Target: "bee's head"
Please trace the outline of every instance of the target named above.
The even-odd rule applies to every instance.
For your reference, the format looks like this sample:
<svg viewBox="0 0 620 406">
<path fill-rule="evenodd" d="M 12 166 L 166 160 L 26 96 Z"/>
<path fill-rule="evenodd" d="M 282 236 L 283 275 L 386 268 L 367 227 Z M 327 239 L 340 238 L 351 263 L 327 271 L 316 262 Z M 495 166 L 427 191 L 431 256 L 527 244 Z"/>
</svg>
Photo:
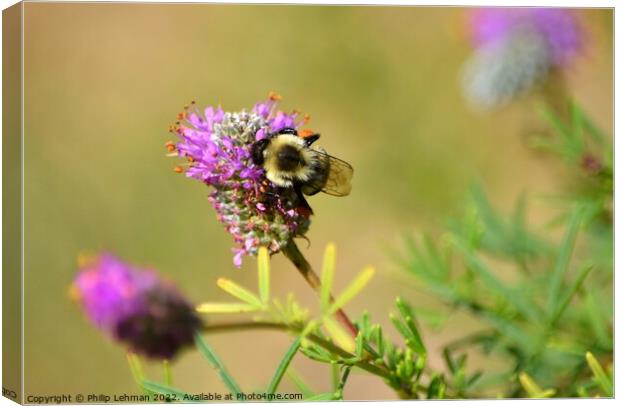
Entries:
<svg viewBox="0 0 620 406">
<path fill-rule="evenodd" d="M 254 164 L 260 166 L 264 164 L 265 157 L 264 156 L 264 152 L 270 142 L 270 138 L 265 138 L 254 142 L 251 148 L 251 158 Z"/>
</svg>

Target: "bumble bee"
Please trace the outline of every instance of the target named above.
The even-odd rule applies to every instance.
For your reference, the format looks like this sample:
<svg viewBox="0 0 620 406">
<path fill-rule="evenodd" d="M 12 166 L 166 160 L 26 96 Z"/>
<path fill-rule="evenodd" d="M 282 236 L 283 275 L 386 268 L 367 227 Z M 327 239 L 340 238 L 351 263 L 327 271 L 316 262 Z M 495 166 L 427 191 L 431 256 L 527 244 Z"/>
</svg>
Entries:
<svg viewBox="0 0 620 406">
<path fill-rule="evenodd" d="M 311 210 L 303 195 L 313 195 L 321 191 L 332 196 L 345 196 L 350 193 L 353 168 L 346 162 L 329 155 L 320 147 L 311 145 L 320 138 L 320 134 L 313 134 L 302 138 L 294 128 L 285 128 L 252 144 L 251 153 L 254 164 L 261 166 L 265 169 L 267 179 L 277 186 L 285 188 L 293 188 L 297 193 L 303 205 Z"/>
</svg>

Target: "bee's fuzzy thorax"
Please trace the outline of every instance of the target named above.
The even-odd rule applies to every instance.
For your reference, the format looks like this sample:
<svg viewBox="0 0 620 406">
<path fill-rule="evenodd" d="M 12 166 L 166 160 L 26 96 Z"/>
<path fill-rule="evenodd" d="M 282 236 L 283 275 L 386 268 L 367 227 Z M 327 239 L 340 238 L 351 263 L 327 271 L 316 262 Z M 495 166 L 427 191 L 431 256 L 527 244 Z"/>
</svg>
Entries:
<svg viewBox="0 0 620 406">
<path fill-rule="evenodd" d="M 296 180 L 303 182 L 309 180 L 313 174 L 314 167 L 313 162 L 316 158 L 312 150 L 306 147 L 302 138 L 291 134 L 282 134 L 273 138 L 268 147 L 264 150 L 265 158 L 263 166 L 266 172 L 266 177 L 273 183 L 282 187 L 291 187 Z M 296 149 L 300 155 L 301 163 L 294 170 L 284 171 L 279 166 L 277 152 L 286 147 L 292 147 Z"/>
</svg>

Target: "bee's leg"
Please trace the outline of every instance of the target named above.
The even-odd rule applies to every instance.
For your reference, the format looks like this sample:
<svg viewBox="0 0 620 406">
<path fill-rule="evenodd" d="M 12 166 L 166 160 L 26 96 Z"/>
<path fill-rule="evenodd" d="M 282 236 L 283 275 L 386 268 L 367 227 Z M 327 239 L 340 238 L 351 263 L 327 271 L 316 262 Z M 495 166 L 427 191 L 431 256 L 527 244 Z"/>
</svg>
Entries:
<svg viewBox="0 0 620 406">
<path fill-rule="evenodd" d="M 300 235 L 296 237 L 303 239 L 307 242 L 307 248 L 310 248 L 311 244 L 311 240 L 305 235 Z"/>
<path fill-rule="evenodd" d="M 304 137 L 304 142 L 306 146 L 307 147 L 311 146 L 314 142 L 318 140 L 320 136 L 320 134 L 316 133 L 315 134 L 309 135 Z"/>
<path fill-rule="evenodd" d="M 293 187 L 295 192 L 296 192 L 299 202 L 299 207 L 309 212 L 310 215 L 312 215 L 313 211 L 309 204 L 305 198 L 305 197 L 301 190 L 301 185 L 296 183 Z"/>
</svg>

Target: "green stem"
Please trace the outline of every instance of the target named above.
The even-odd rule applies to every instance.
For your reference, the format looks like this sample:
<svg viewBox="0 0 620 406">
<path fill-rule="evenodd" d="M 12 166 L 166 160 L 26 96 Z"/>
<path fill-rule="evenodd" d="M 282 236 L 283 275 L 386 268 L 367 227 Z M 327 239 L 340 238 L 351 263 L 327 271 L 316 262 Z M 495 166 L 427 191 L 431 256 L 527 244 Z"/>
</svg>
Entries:
<svg viewBox="0 0 620 406">
<path fill-rule="evenodd" d="M 290 240 L 288 244 L 284 247 L 282 249 L 283 254 L 291 261 L 307 282 L 312 288 L 316 292 L 320 295 L 321 289 L 321 281 L 318 275 L 314 271 L 309 263 L 305 258 L 294 241 Z M 356 327 L 347 315 L 341 308 L 335 314 L 336 317 L 351 334 L 354 339 L 357 335 L 358 331 Z M 330 302 L 334 302 L 334 298 L 330 296 Z"/>
<path fill-rule="evenodd" d="M 203 332 L 208 334 L 215 333 L 219 333 L 235 331 L 245 331 L 255 329 L 267 329 L 283 331 L 292 331 L 298 333 L 302 332 L 303 326 L 298 327 L 276 322 L 252 321 L 239 322 L 214 324 L 209 324 L 205 326 Z M 348 359 L 355 358 L 355 355 L 343 349 L 329 341 L 321 337 L 311 333 L 306 336 L 306 338 L 330 352 L 342 358 Z M 354 363 L 354 365 L 374 375 L 376 375 L 388 380 L 392 378 L 392 373 L 383 367 L 378 366 L 363 360 L 359 360 Z"/>
<path fill-rule="evenodd" d="M 163 362 L 164 377 L 164 381 L 165 385 L 169 386 L 173 386 L 172 373 L 169 360 L 165 359 Z"/>
</svg>

